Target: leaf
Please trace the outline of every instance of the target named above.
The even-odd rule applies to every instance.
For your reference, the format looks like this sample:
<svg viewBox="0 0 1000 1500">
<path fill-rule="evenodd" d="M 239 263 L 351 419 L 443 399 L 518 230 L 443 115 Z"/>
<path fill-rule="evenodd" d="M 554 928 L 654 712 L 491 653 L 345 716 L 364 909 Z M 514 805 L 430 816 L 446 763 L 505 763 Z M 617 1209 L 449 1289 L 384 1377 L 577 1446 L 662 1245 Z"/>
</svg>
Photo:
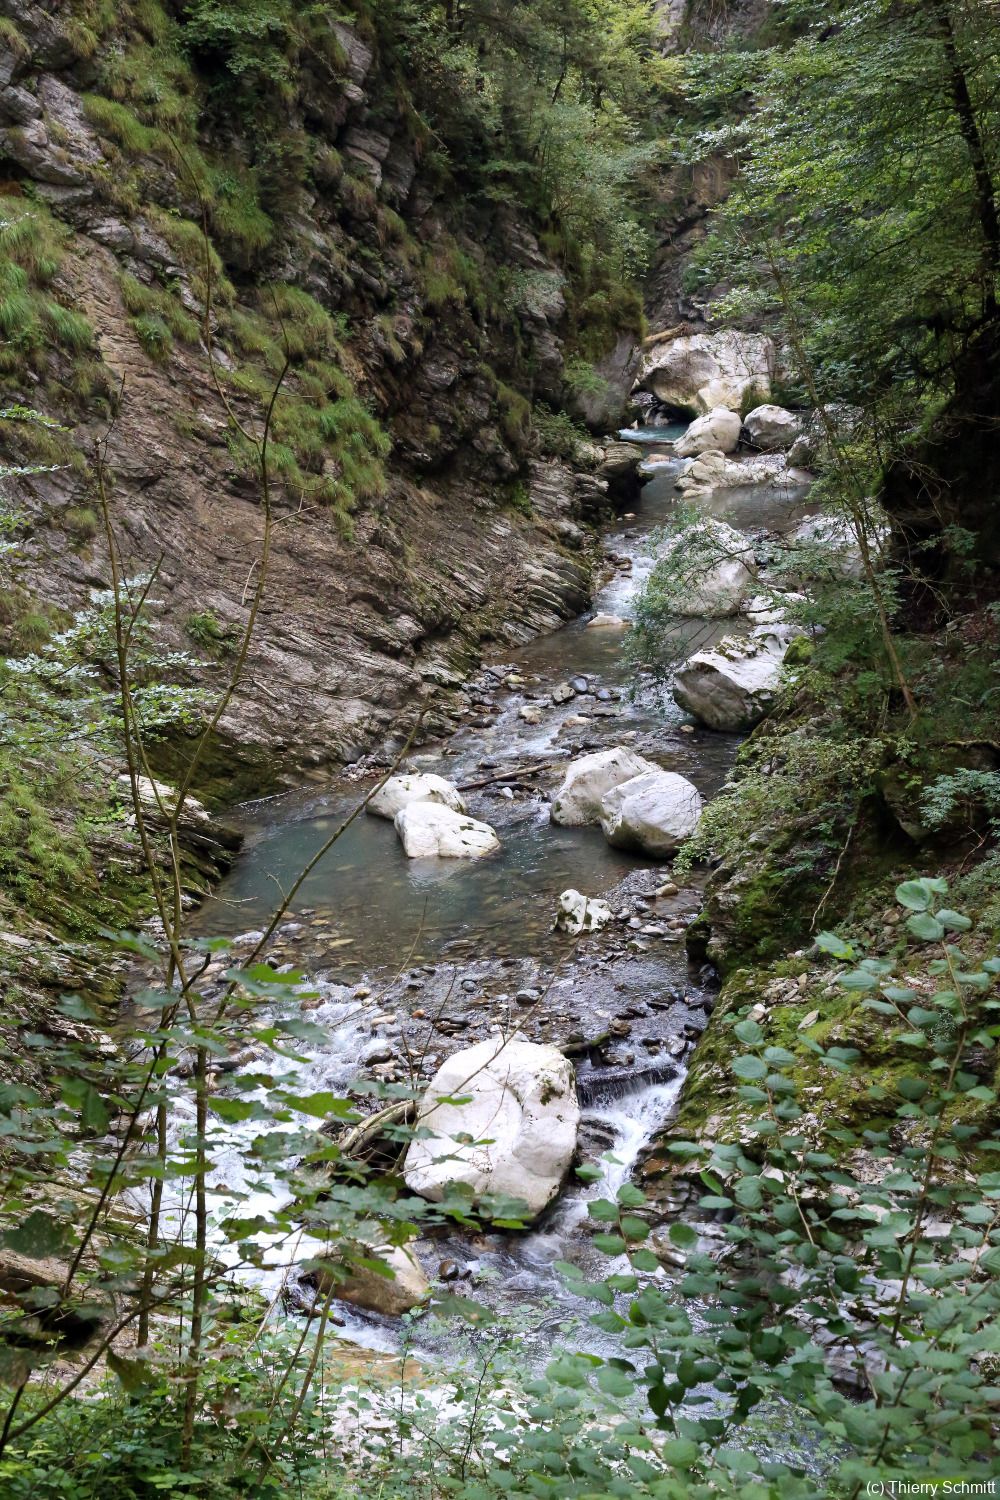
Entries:
<svg viewBox="0 0 1000 1500">
<path fill-rule="evenodd" d="M 736 1058 L 732 1064 L 732 1070 L 738 1077 L 748 1080 L 761 1080 L 767 1076 L 768 1068 L 762 1059 L 753 1055 L 748 1054 Z"/>
<path fill-rule="evenodd" d="M 973 925 L 972 920 L 967 916 L 947 908 L 942 908 L 935 913 L 937 921 L 949 930 L 956 931 L 969 931 Z"/>
<path fill-rule="evenodd" d="M 596 1377 L 596 1383 L 600 1390 L 606 1394 L 618 1398 L 625 1398 L 631 1396 L 634 1388 L 634 1382 L 620 1370 L 614 1366 L 608 1365 L 598 1371 Z"/>
<path fill-rule="evenodd" d="M 22 1224 L 6 1231 L 2 1236 L 2 1242 L 7 1248 L 33 1259 L 42 1259 L 56 1254 L 64 1248 L 66 1228 L 50 1215 L 36 1208 L 27 1217 Z"/>
<path fill-rule="evenodd" d="M 618 1204 L 625 1207 L 638 1208 L 644 1207 L 647 1202 L 647 1197 L 640 1189 L 630 1182 L 626 1182 L 620 1188 L 616 1196 Z"/>
<path fill-rule="evenodd" d="M 697 1241 L 697 1233 L 691 1226 L 678 1222 L 674 1222 L 669 1226 L 668 1236 L 672 1244 L 684 1248 L 691 1246 Z"/>
<path fill-rule="evenodd" d="M 483 1326 L 495 1322 L 495 1315 L 491 1309 L 475 1300 L 449 1293 L 435 1293 L 431 1305 L 431 1312 L 440 1317 L 454 1317 L 474 1326 Z"/>
<path fill-rule="evenodd" d="M 927 882 L 923 880 L 915 880 L 902 883 L 896 889 L 895 896 L 899 904 L 915 912 L 928 911 L 932 903 L 932 893 L 927 887 Z"/>
<path fill-rule="evenodd" d="M 837 981 L 840 986 L 848 990 L 861 991 L 877 988 L 879 982 L 877 976 L 869 971 L 860 968 L 840 976 Z"/>
<path fill-rule="evenodd" d="M 649 1225 L 642 1219 L 634 1215 L 623 1215 L 620 1224 L 621 1232 L 630 1242 L 640 1242 L 647 1238 L 649 1233 Z"/>
<path fill-rule="evenodd" d="M 596 1248 L 604 1254 L 610 1256 L 616 1256 L 622 1254 L 627 1248 L 625 1239 L 621 1235 L 603 1234 L 598 1234 L 593 1237 L 592 1242 Z"/>
<path fill-rule="evenodd" d="M 755 1020 L 745 1019 L 736 1023 L 733 1029 L 736 1036 L 744 1045 L 753 1046 L 759 1045 L 764 1039 L 764 1032 Z"/>
<path fill-rule="evenodd" d="M 147 1360 L 122 1356 L 109 1349 L 106 1356 L 108 1366 L 117 1377 L 127 1394 L 134 1395 L 151 1382 L 154 1377 Z"/>
<path fill-rule="evenodd" d="M 833 933 L 829 932 L 820 932 L 816 938 L 816 944 L 821 951 L 846 962 L 854 957 L 854 952 L 850 944 Z"/>
<path fill-rule="evenodd" d="M 938 941 L 945 936 L 945 928 L 937 919 L 928 912 L 923 912 L 910 917 L 907 922 L 907 928 L 915 936 L 923 941 Z"/>
<path fill-rule="evenodd" d="M 84 1128 L 102 1135 L 107 1129 L 109 1122 L 109 1115 L 102 1098 L 96 1089 L 88 1084 L 84 1093 L 81 1110 L 81 1123 Z"/>
</svg>

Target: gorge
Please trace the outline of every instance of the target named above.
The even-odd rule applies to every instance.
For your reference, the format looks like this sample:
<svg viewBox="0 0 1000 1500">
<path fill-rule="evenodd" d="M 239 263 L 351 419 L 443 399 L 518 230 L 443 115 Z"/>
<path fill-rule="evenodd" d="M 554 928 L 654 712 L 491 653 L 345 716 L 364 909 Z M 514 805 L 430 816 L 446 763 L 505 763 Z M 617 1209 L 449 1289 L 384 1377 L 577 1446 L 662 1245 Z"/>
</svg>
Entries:
<svg viewBox="0 0 1000 1500">
<path fill-rule="evenodd" d="M 18 1500 L 426 1496 L 856 1496 L 893 1481 L 994 1484 L 1000 1257 L 997 1090 L 1000 768 L 994 440 L 997 404 L 996 18 L 987 0 L 577 0 L 297 3 L 286 0 L 0 0 L 0 429 L 5 437 L 0 504 L 0 1494 Z"/>
</svg>

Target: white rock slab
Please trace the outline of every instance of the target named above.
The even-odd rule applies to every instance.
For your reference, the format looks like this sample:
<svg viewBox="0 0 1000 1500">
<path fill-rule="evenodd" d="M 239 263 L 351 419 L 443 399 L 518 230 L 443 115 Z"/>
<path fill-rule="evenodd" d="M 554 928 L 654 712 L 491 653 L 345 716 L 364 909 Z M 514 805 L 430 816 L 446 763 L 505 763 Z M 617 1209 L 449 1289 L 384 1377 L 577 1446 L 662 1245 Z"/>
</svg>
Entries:
<svg viewBox="0 0 1000 1500">
<path fill-rule="evenodd" d="M 412 802 L 396 813 L 394 824 L 408 858 L 426 858 L 430 857 L 468 859 L 482 858 L 500 848 L 499 838 L 491 826 L 443 805 L 427 802 Z"/>
</svg>

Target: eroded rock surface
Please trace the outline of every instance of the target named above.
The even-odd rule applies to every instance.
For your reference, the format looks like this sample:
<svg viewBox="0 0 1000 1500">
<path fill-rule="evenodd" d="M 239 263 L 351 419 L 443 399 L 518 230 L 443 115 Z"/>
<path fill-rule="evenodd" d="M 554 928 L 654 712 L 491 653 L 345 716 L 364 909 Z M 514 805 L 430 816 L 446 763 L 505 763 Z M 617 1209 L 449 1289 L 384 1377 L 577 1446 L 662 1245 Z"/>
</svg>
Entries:
<svg viewBox="0 0 1000 1500">
<path fill-rule="evenodd" d="M 461 1183 L 471 1188 L 477 1200 L 486 1194 L 510 1196 L 525 1202 L 528 1217 L 534 1218 L 555 1198 L 575 1152 L 580 1114 L 573 1066 L 555 1047 L 497 1037 L 453 1054 L 436 1073 L 418 1107 L 418 1125 L 431 1133 L 410 1143 L 403 1172 L 409 1188 L 434 1201 L 440 1201 L 449 1185 Z M 440 1102 L 461 1097 L 465 1103 Z"/>
</svg>

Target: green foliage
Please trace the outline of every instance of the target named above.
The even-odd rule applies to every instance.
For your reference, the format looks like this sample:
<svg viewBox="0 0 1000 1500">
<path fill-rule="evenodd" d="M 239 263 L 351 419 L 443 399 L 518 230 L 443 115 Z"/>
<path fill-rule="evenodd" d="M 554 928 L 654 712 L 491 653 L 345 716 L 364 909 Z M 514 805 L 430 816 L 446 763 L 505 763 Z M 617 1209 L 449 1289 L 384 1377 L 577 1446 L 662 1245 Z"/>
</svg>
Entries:
<svg viewBox="0 0 1000 1500">
<path fill-rule="evenodd" d="M 579 461 L 583 445 L 589 441 L 589 436 L 584 428 L 565 411 L 554 411 L 542 402 L 532 410 L 531 421 L 535 442 L 539 452 L 546 456 L 559 458 L 571 463 Z"/>
<path fill-rule="evenodd" d="M 215 654 L 221 654 L 231 651 L 234 645 L 235 634 L 232 627 L 223 625 L 211 609 L 190 614 L 185 621 L 185 631 L 202 650 Z"/>
<path fill-rule="evenodd" d="M 44 204 L 27 198 L 7 197 L 0 200 L 0 373 L 21 377 L 28 369 L 40 374 L 56 366 L 71 365 L 94 350 L 94 334 L 86 316 L 60 302 L 48 290 L 63 261 L 68 233 Z"/>
<path fill-rule="evenodd" d="M 950 388 L 961 348 L 973 337 L 1000 271 L 970 142 L 977 133 L 986 150 L 985 172 L 996 176 L 997 102 L 989 84 L 1000 55 L 1000 28 L 990 6 L 937 3 L 898 6 L 888 0 L 795 0 L 783 8 L 795 23 L 789 46 L 692 59 L 689 82 L 696 101 L 717 111 L 718 129 L 702 133 L 694 150 L 739 150 L 743 170 L 732 196 L 716 216 L 714 235 L 701 258 L 705 288 L 724 276 L 734 289 L 719 310 L 795 323 L 820 399 L 860 403 L 877 429 L 883 457 Z M 957 102 L 963 85 L 969 92 L 969 115 L 964 116 Z M 750 95 L 755 105 L 748 114 L 738 107 Z"/>
</svg>

